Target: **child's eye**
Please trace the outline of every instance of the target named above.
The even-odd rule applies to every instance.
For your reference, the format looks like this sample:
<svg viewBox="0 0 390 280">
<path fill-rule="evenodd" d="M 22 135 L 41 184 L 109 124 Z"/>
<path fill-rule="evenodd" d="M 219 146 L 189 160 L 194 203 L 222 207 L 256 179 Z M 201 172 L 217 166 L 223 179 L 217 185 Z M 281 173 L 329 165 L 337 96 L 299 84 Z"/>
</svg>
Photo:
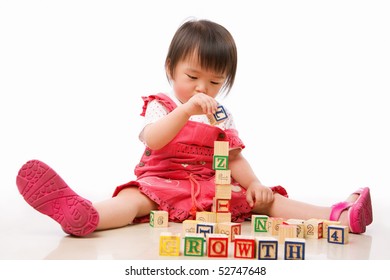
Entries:
<svg viewBox="0 0 390 280">
<path fill-rule="evenodd" d="M 195 80 L 197 79 L 197 77 L 187 74 L 186 74 L 190 79 Z"/>
<path fill-rule="evenodd" d="M 211 84 L 215 85 L 219 85 L 221 83 L 219 82 L 211 81 Z"/>
</svg>

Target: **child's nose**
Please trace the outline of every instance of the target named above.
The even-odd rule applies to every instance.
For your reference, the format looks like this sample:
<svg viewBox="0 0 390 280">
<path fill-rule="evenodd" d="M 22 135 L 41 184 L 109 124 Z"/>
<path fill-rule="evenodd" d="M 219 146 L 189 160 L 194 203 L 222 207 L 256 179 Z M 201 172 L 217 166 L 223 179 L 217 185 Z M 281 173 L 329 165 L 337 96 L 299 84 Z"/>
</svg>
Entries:
<svg viewBox="0 0 390 280">
<path fill-rule="evenodd" d="M 201 82 L 197 83 L 196 87 L 196 91 L 199 93 L 203 93 L 207 94 L 207 88 L 205 84 Z"/>
</svg>

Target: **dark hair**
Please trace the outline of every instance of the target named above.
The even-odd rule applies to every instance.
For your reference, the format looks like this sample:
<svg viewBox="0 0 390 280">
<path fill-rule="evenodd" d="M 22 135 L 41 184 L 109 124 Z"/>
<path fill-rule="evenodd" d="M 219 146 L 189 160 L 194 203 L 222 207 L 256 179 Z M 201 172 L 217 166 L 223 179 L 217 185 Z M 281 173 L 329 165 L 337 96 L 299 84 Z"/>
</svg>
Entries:
<svg viewBox="0 0 390 280">
<path fill-rule="evenodd" d="M 184 23 L 176 32 L 171 42 L 165 62 L 166 69 L 171 76 L 173 76 L 176 65 L 181 61 L 195 54 L 198 55 L 200 65 L 203 69 L 214 71 L 219 74 L 226 74 L 226 81 L 222 88 L 227 94 L 231 89 L 234 83 L 237 65 L 237 49 L 233 38 L 229 31 L 219 24 L 206 20 L 191 20 Z"/>
</svg>

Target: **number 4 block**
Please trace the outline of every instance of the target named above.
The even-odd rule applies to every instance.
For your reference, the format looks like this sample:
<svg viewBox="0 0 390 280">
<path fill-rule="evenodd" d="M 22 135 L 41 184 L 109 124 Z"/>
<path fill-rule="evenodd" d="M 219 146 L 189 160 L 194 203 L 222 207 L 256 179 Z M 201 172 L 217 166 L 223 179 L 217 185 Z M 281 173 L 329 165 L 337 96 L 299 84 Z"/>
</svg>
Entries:
<svg viewBox="0 0 390 280">
<path fill-rule="evenodd" d="M 347 226 L 335 225 L 329 225 L 328 228 L 328 235 L 327 239 L 329 243 L 342 244 L 346 244 L 348 243 L 349 235 L 349 229 Z"/>
</svg>

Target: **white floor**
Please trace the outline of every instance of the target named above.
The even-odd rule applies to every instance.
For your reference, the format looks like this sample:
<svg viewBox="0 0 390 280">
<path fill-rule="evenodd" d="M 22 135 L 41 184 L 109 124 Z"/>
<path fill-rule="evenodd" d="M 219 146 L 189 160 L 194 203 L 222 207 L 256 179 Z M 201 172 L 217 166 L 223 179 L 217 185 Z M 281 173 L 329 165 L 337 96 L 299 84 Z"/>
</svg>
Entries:
<svg viewBox="0 0 390 280">
<path fill-rule="evenodd" d="M 1 225 L 0 254 L 0 259 L 7 260 L 74 260 L 78 259 L 91 260 L 124 260 L 135 259 L 139 260 L 180 259 L 194 259 L 194 257 L 185 257 L 182 250 L 180 257 L 159 257 L 159 236 L 162 231 L 181 232 L 182 228 L 181 224 L 175 223 L 169 223 L 169 228 L 153 228 L 146 224 L 131 225 L 124 228 L 93 233 L 88 238 L 77 238 L 66 235 L 54 221 L 27 207 L 8 223 Z M 377 260 L 390 259 L 390 244 L 387 239 L 390 232 L 385 219 L 380 218 L 379 210 L 374 217 L 374 223 L 368 227 L 366 233 L 360 235 L 350 234 L 350 242 L 345 245 L 328 244 L 325 239 L 316 240 L 312 239 L 306 239 L 306 260 Z M 243 222 L 242 227 L 242 234 L 250 234 L 250 222 Z M 279 259 L 283 259 L 282 246 L 279 246 Z M 233 249 L 229 248 L 229 259 L 233 258 Z"/>
</svg>

